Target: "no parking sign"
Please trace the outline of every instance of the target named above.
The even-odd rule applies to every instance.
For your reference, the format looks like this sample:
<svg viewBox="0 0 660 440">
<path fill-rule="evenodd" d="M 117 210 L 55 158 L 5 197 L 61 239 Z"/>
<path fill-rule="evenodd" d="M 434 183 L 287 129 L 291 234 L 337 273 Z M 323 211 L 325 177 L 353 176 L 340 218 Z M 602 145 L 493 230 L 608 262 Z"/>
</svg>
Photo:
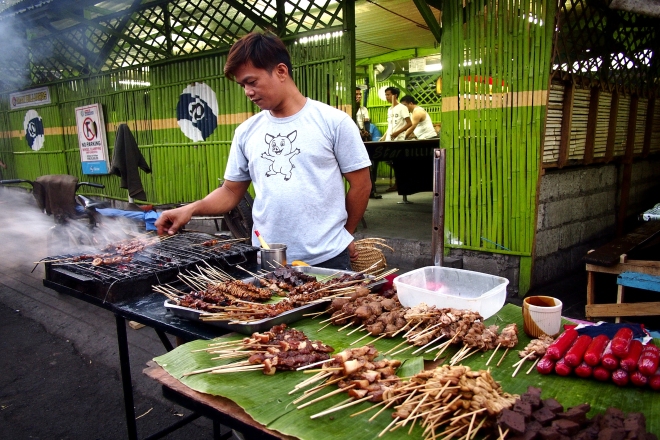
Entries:
<svg viewBox="0 0 660 440">
<path fill-rule="evenodd" d="M 81 107 L 75 109 L 82 168 L 83 174 L 108 174 L 109 166 L 109 158 L 104 119 L 100 103 L 92 105 Z"/>
</svg>

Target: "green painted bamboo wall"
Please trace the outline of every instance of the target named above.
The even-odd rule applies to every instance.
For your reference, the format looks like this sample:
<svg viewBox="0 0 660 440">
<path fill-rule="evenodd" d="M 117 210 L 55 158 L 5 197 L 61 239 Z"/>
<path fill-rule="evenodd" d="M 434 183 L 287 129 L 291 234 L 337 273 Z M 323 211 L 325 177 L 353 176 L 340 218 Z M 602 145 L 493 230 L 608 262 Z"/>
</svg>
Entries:
<svg viewBox="0 0 660 440">
<path fill-rule="evenodd" d="M 542 124 L 545 116 L 555 9 L 552 2 L 538 0 L 466 1 L 466 15 L 460 2 L 445 2 L 443 13 L 442 127 L 441 144 L 447 151 L 447 183 L 445 225 L 446 243 L 450 247 L 517 254 L 531 261 L 536 212 L 536 193 L 539 174 Z M 521 291 L 526 291 L 530 275 L 521 269 Z M 522 267 L 530 261 L 520 261 Z M 492 90 L 488 84 L 492 78 Z"/>
<path fill-rule="evenodd" d="M 100 102 L 104 113 L 110 157 L 113 153 L 116 129 L 121 122 L 128 124 L 152 170 L 151 175 L 140 171 L 149 203 L 160 204 L 183 203 L 200 199 L 217 187 L 224 174 L 234 129 L 242 122 L 259 111 L 245 95 L 241 87 L 223 76 L 226 54 L 213 55 L 60 83 L 50 87 L 53 104 L 34 108 L 43 119 L 45 131 L 44 148 L 33 152 L 26 142 L 23 123 L 27 109 L 8 111 L 8 95 L 0 96 L 0 157 L 9 167 L 3 174 L 4 178 L 34 179 L 43 174 L 72 174 L 83 180 L 105 184 L 105 190 L 89 189 L 90 193 L 126 200 L 127 190 L 119 188 L 119 177 L 112 175 L 92 176 L 82 175 L 74 108 Z M 350 69 L 346 68 L 347 45 L 352 43 L 341 33 L 337 32 L 303 42 L 292 42 L 289 46 L 294 67 L 294 78 L 304 95 L 350 112 L 350 94 L 346 92 L 346 84 L 350 84 Z M 177 122 L 176 110 L 180 95 L 189 84 L 204 82 L 214 91 L 218 104 L 217 129 L 203 141 L 194 142 L 184 135 Z"/>
</svg>

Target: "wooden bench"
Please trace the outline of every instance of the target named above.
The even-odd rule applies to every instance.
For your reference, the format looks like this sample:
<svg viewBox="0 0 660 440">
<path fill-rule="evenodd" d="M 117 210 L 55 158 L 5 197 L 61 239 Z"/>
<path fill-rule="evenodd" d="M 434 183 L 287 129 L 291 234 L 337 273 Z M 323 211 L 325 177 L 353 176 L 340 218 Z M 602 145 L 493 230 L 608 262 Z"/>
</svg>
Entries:
<svg viewBox="0 0 660 440">
<path fill-rule="evenodd" d="M 592 319 L 596 317 L 615 317 L 618 323 L 622 316 L 647 316 L 660 315 L 660 302 L 646 302 L 624 303 L 624 293 L 626 287 L 640 288 L 645 290 L 656 291 L 660 288 L 660 261 L 650 260 L 638 260 L 628 259 L 628 254 L 660 237 L 660 221 L 646 223 L 629 233 L 595 250 L 590 251 L 585 258 L 588 275 L 586 315 L 587 319 Z M 596 304 L 595 277 L 596 273 L 602 273 L 618 275 L 617 282 L 617 302 L 610 304 Z"/>
</svg>

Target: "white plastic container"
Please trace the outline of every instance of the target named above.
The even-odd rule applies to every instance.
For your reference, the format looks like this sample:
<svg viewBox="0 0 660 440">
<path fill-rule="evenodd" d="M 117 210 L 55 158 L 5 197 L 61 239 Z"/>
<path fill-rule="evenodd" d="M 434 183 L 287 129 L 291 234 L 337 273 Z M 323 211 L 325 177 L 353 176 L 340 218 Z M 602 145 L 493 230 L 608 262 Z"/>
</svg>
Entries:
<svg viewBox="0 0 660 440">
<path fill-rule="evenodd" d="M 496 314 L 503 307 L 506 297 L 506 288 L 509 282 L 506 278 L 472 271 L 434 266 L 430 266 L 417 269 L 403 274 L 394 279 L 400 301 L 403 306 L 412 307 L 422 302 L 440 308 L 446 308 L 467 309 L 479 312 L 484 319 Z"/>
</svg>

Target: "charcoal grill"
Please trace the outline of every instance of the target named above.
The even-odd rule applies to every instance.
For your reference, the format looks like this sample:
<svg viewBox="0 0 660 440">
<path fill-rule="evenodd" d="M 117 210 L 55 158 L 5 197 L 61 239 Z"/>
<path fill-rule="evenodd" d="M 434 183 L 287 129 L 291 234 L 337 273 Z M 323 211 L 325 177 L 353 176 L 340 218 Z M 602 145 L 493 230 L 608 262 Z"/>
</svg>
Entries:
<svg viewBox="0 0 660 440">
<path fill-rule="evenodd" d="M 257 248 L 240 242 L 231 242 L 228 249 L 224 249 L 222 241 L 213 246 L 205 246 L 200 243 L 219 238 L 208 234 L 192 232 L 184 232 L 168 237 L 133 254 L 129 262 L 94 266 L 90 261 L 71 263 L 71 260 L 84 254 L 71 254 L 46 257 L 44 285 L 61 293 L 88 295 L 106 302 L 113 303 L 146 295 L 152 292 L 152 285 L 171 282 L 177 279 L 177 275 L 182 271 L 193 268 L 200 264 L 208 264 L 238 278 L 245 277 L 246 273 L 237 267 L 239 265 L 251 271 L 257 272 Z"/>
</svg>

